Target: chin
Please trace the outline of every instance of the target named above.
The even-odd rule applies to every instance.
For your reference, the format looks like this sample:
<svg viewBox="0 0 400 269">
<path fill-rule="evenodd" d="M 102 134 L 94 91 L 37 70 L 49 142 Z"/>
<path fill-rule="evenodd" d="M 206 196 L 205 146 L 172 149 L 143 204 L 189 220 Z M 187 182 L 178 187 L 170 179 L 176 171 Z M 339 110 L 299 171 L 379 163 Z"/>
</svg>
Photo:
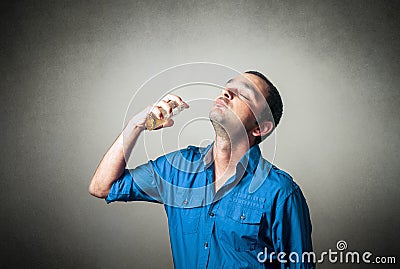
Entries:
<svg viewBox="0 0 400 269">
<path fill-rule="evenodd" d="M 222 119 L 222 115 L 221 111 L 217 111 L 219 110 L 214 108 L 210 110 L 209 115 L 210 120 L 213 121 L 220 122 Z"/>
</svg>

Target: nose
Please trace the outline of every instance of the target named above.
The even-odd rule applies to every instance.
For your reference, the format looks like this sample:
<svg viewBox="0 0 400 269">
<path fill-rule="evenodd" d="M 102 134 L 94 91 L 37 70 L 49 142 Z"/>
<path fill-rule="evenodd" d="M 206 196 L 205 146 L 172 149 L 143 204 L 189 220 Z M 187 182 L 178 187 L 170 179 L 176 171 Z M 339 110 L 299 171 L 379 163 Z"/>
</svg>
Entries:
<svg viewBox="0 0 400 269">
<path fill-rule="evenodd" d="M 223 88 L 223 93 L 222 91 L 224 97 L 230 100 L 232 100 L 233 96 L 233 93 L 229 90 L 225 88 L 224 90 Z"/>
</svg>

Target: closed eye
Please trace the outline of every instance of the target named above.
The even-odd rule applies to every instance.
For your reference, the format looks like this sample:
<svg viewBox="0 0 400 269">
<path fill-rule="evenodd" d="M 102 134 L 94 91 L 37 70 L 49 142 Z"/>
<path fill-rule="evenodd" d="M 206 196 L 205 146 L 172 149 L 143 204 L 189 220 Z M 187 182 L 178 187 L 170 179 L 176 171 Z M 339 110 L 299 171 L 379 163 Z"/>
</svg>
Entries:
<svg viewBox="0 0 400 269">
<path fill-rule="evenodd" d="M 228 91 L 235 95 L 240 97 L 248 101 L 251 101 L 252 98 L 250 97 L 247 89 L 243 90 L 244 89 L 239 89 L 235 87 L 231 87 L 227 86 L 226 89 Z"/>
<path fill-rule="evenodd" d="M 247 100 L 249 100 L 249 97 L 246 96 L 242 94 L 240 94 L 240 96 Z"/>
</svg>

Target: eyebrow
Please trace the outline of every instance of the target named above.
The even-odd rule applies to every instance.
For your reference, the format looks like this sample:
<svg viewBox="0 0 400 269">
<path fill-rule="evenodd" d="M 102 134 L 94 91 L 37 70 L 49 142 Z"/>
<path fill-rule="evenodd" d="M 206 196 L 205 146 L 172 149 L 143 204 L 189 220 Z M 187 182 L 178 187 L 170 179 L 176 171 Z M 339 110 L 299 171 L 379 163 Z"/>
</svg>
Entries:
<svg viewBox="0 0 400 269">
<path fill-rule="evenodd" d="M 232 79 L 230 79 L 225 83 L 228 84 L 234 81 L 233 77 Z"/>
</svg>

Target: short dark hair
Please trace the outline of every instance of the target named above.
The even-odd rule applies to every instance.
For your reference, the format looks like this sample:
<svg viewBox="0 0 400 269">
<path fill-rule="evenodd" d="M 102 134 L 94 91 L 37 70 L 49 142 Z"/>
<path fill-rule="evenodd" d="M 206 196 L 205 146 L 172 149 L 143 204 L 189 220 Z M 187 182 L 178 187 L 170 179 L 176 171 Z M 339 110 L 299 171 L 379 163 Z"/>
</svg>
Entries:
<svg viewBox="0 0 400 269">
<path fill-rule="evenodd" d="M 247 71 L 244 73 L 251 74 L 257 76 L 265 81 L 268 86 L 268 93 L 266 97 L 266 100 L 269 107 L 270 112 L 272 115 L 275 127 L 274 128 L 278 125 L 282 116 L 283 112 L 283 103 L 279 92 L 277 89 L 273 84 L 266 76 L 261 73 L 257 71 Z M 257 136 L 256 141 L 257 145 L 259 143 L 268 136 L 268 135 L 264 137 L 258 137 Z M 269 115 L 269 112 L 267 107 L 266 110 L 267 110 L 265 114 Z"/>
</svg>

